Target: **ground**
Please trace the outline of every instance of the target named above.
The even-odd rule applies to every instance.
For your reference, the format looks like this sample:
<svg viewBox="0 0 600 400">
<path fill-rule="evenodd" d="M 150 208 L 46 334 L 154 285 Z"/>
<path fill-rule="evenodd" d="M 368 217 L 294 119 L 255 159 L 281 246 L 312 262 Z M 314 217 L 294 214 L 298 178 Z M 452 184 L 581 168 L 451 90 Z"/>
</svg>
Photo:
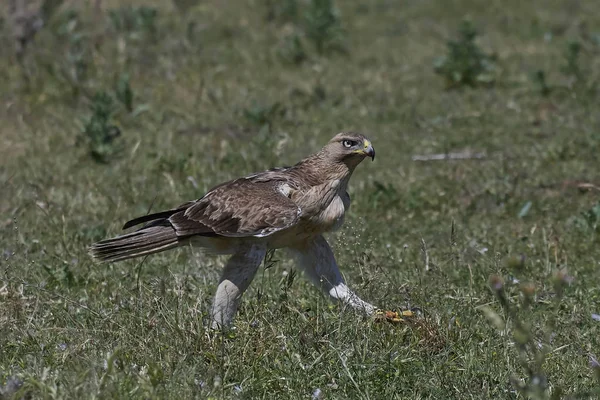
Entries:
<svg viewBox="0 0 600 400">
<path fill-rule="evenodd" d="M 0 252 L 0 385 L 7 399 L 16 387 L 35 398 L 403 398 L 509 399 L 599 395 L 596 375 L 600 353 L 600 178 L 599 157 L 600 1 L 336 1 L 334 14 L 328 1 L 161 1 L 66 2 L 54 10 L 38 34 L 17 54 L 7 7 L 3 6 L 0 69 Z M 208 331 L 204 322 L 224 259 L 201 254 L 187 248 L 122 263 L 98 266 L 87 255 L 88 244 L 119 233 L 124 220 L 200 197 L 209 188 L 228 179 L 296 161 L 313 152 L 342 129 L 367 133 L 377 152 L 376 160 L 359 165 L 349 186 L 353 204 L 342 230 L 329 236 L 347 281 L 364 299 L 386 310 L 413 310 L 414 316 L 396 323 L 365 318 L 330 302 L 296 273 L 284 253 L 271 254 L 246 295 L 232 333 Z M 465 20 L 478 32 L 476 58 L 494 66 L 483 70 L 437 69 L 449 52 L 448 41 L 458 41 Z M 432 154 L 460 153 L 465 159 L 430 160 Z M 471 60 L 459 50 L 458 63 Z"/>
</svg>

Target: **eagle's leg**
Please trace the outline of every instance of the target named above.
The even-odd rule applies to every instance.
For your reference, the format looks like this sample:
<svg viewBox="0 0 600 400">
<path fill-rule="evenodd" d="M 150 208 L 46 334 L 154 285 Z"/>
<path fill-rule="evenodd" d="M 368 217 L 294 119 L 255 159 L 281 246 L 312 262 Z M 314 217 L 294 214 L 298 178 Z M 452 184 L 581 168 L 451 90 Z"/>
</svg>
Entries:
<svg viewBox="0 0 600 400">
<path fill-rule="evenodd" d="M 365 313 L 369 315 L 375 313 L 376 307 L 364 301 L 347 286 L 337 264 L 333 253 L 329 245 L 323 236 L 320 235 L 315 238 L 291 249 L 297 261 L 299 268 L 303 270 L 307 276 L 315 285 L 319 287 L 333 299 L 338 300 L 350 306 L 356 310 Z"/>
<path fill-rule="evenodd" d="M 213 329 L 226 328 L 230 326 L 232 322 L 244 291 L 248 288 L 263 260 L 266 254 L 266 247 L 259 245 L 252 245 L 243 249 L 232 255 L 225 265 L 214 299 L 211 312 L 211 325 Z"/>
</svg>

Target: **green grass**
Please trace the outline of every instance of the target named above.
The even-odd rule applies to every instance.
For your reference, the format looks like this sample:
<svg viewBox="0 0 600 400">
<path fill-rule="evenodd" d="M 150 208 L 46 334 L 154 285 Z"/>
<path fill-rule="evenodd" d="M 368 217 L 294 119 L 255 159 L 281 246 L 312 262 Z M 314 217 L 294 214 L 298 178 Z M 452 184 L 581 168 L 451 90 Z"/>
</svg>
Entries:
<svg viewBox="0 0 600 400">
<path fill-rule="evenodd" d="M 573 396 L 598 390 L 589 355 L 600 357 L 600 323 L 591 314 L 600 314 L 599 157 L 600 2 L 592 1 L 396 1 L 336 1 L 335 39 L 345 51 L 327 48 L 329 40 L 307 25 L 308 2 L 285 1 L 289 10 L 269 1 L 180 3 L 181 11 L 166 1 L 131 2 L 132 7 L 110 17 L 121 1 L 103 1 L 101 12 L 67 0 L 16 60 L 6 16 L 0 40 L 0 320 L 0 386 L 14 376 L 24 383 L 20 392 L 39 398 L 310 398 L 318 388 L 323 399 L 366 398 L 521 399 L 510 378 L 533 379 L 514 340 L 523 323 L 548 352 L 541 366 L 549 387 L 540 397 L 553 393 Z M 332 136 L 343 129 L 367 132 L 377 151 L 377 161 L 359 166 L 351 182 L 352 209 L 341 232 L 329 236 L 347 281 L 366 300 L 386 309 L 416 309 L 420 314 L 407 324 L 376 323 L 332 304 L 301 278 L 291 279 L 292 265 L 281 251 L 274 266 L 260 270 L 241 307 L 233 334 L 208 331 L 203 322 L 224 260 L 180 249 L 139 260 L 108 265 L 94 265 L 85 250 L 91 242 L 117 234 L 124 220 L 199 197 L 214 184 L 249 173 L 294 162 L 320 148 Z M 467 18 L 478 32 L 477 43 L 484 53 L 497 55 L 494 85 L 449 90 L 433 64 L 458 37 L 460 24 Z M 82 138 L 92 116 L 94 96 L 102 92 L 112 96 L 114 109 L 102 127 L 117 127 L 122 133 L 101 150 L 112 156 L 99 164 Z M 466 151 L 486 153 L 483 159 L 417 162 L 411 156 Z M 517 312 L 507 312 L 488 285 L 491 275 L 504 276 L 506 296 Z M 558 301 L 552 275 L 563 268 L 573 278 Z M 535 285 L 531 307 L 521 306 L 517 280 Z M 288 37 L 294 40 L 291 58 L 282 59 L 282 51 Z M 500 331 L 492 324 L 494 315 L 501 318 Z"/>
</svg>

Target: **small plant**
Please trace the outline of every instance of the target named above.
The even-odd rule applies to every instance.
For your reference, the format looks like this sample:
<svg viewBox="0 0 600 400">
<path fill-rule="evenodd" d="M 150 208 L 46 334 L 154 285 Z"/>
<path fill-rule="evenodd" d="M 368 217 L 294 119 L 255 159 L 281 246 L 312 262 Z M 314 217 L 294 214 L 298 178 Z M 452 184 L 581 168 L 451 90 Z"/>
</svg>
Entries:
<svg viewBox="0 0 600 400">
<path fill-rule="evenodd" d="M 279 47 L 277 52 L 281 59 L 288 63 L 298 65 L 305 61 L 307 59 L 307 55 L 303 45 L 299 34 L 293 32 L 293 34 L 286 36 L 283 41 Z"/>
<path fill-rule="evenodd" d="M 486 54 L 478 47 L 475 41 L 477 34 L 476 30 L 470 22 L 464 21 L 460 27 L 459 38 L 457 41 L 449 41 L 447 44 L 448 50 L 448 54 L 436 60 L 434 67 L 436 72 L 444 77 L 448 87 L 469 86 L 489 85 L 493 83 L 495 79 L 496 61 L 495 56 Z"/>
<path fill-rule="evenodd" d="M 583 231 L 591 232 L 596 233 L 600 233 L 600 200 L 597 203 L 587 210 L 580 213 L 580 215 L 571 218 L 570 222 L 577 227 Z"/>
<path fill-rule="evenodd" d="M 115 92 L 117 99 L 124 105 L 128 112 L 132 113 L 133 109 L 133 92 L 130 85 L 130 79 L 129 74 L 125 73 L 120 75 L 116 85 Z"/>
<path fill-rule="evenodd" d="M 280 103 L 276 102 L 269 105 L 254 105 L 253 107 L 245 109 L 243 112 L 246 119 L 251 122 L 261 127 L 261 131 L 266 130 L 267 132 L 271 132 L 274 121 L 279 114 L 283 111 Z"/>
<path fill-rule="evenodd" d="M 90 70 L 93 66 L 93 61 L 92 50 L 88 36 L 85 32 L 79 14 L 74 10 L 68 10 L 60 15 L 54 27 L 56 34 L 64 45 L 64 55 L 58 65 L 58 71 L 60 75 L 70 86 L 74 96 L 78 96 L 81 92 Z"/>
<path fill-rule="evenodd" d="M 546 97 L 551 93 L 552 89 L 548 84 L 546 79 L 546 75 L 544 71 L 542 70 L 538 70 L 533 74 L 532 79 L 534 83 L 537 87 L 539 91 L 542 96 Z"/>
<path fill-rule="evenodd" d="M 69 66 L 69 73 L 70 81 L 76 94 L 79 94 L 79 89 L 87 78 L 91 56 L 88 49 L 85 36 L 81 33 L 75 33 L 69 36 L 69 45 L 66 59 Z"/>
<path fill-rule="evenodd" d="M 198 0 L 172 0 L 175 7 L 181 15 L 181 19 L 183 20 L 186 27 L 186 38 L 191 42 L 196 42 L 196 28 L 198 24 L 197 20 L 191 14 L 192 10 L 201 2 Z"/>
<path fill-rule="evenodd" d="M 299 13 L 298 10 L 298 0 L 267 0 L 266 3 L 267 8 L 266 19 L 269 21 L 273 21 L 275 20 L 284 22 L 293 21 L 297 19 Z"/>
<path fill-rule="evenodd" d="M 173 0 L 173 3 L 177 9 L 181 14 L 185 16 L 191 9 L 200 3 L 200 1 L 198 0 Z"/>
<path fill-rule="evenodd" d="M 318 53 L 322 54 L 327 50 L 333 50 L 344 51 L 344 47 L 342 43 L 343 33 L 341 26 L 339 14 L 334 5 L 332 0 L 312 0 L 305 15 L 305 29 L 307 37 L 314 43 Z"/>
<path fill-rule="evenodd" d="M 583 218 L 589 227 L 591 229 L 596 232 L 600 231 L 600 202 L 597 202 L 594 206 L 582 213 Z"/>
<path fill-rule="evenodd" d="M 44 21 L 48 21 L 60 7 L 64 1 L 65 0 L 44 0 L 40 8 L 40 12 L 41 16 Z"/>
<path fill-rule="evenodd" d="M 398 192 L 391 183 L 383 183 L 376 180 L 373 182 L 374 190 L 370 192 L 370 199 L 374 207 L 394 207 L 399 201 L 399 194 Z"/>
<path fill-rule="evenodd" d="M 531 321 L 531 312 L 536 300 L 536 289 L 533 283 L 508 284 L 499 276 L 491 276 L 490 281 L 490 286 L 505 315 L 507 320 L 491 309 L 487 307 L 483 309 L 486 316 L 495 327 L 502 331 L 510 330 L 512 339 L 518 354 L 519 364 L 528 376 L 523 379 L 515 373 L 511 376 L 510 381 L 515 390 L 522 395 L 532 399 L 562 399 L 563 390 L 558 385 L 551 389 L 544 367 L 547 357 L 551 352 L 553 339 L 557 325 L 559 308 L 565 291 L 573 279 L 563 270 L 559 270 L 552 276 L 552 309 L 544 327 L 540 331 L 533 328 Z M 519 269 L 523 267 L 523 259 L 514 258 L 508 261 L 508 268 Z M 517 291 L 520 300 L 517 304 L 511 300 L 511 295 L 507 291 L 511 293 Z"/>
<path fill-rule="evenodd" d="M 124 6 L 109 11 L 109 17 L 112 27 L 116 32 L 128 34 L 130 37 L 135 38 L 139 36 L 139 34 L 146 34 L 155 35 L 157 30 L 157 19 L 158 13 L 157 8 L 145 6 L 136 7 L 128 6 Z"/>
<path fill-rule="evenodd" d="M 305 5 L 296 0 L 284 0 L 280 1 L 266 0 L 267 9 L 266 18 L 269 21 L 285 22 L 287 27 L 292 26 L 292 31 L 287 31 L 277 51 L 282 60 L 291 64 L 300 64 L 308 58 L 304 47 L 303 38 L 307 38 L 312 43 L 319 54 L 323 54 L 328 51 L 347 52 L 344 40 L 344 31 L 341 25 L 339 13 L 334 4 L 333 0 L 308 0 Z"/>
<path fill-rule="evenodd" d="M 581 79 L 582 73 L 579 64 L 579 58 L 581 51 L 581 45 L 578 41 L 573 41 L 568 44 L 567 49 L 565 55 L 566 64 L 563 66 L 562 71 L 565 75 L 570 76 L 577 79 Z"/>
<path fill-rule="evenodd" d="M 89 120 L 85 125 L 83 135 L 84 140 L 87 142 L 89 153 L 95 161 L 102 163 L 108 163 L 112 157 L 118 154 L 119 150 L 116 140 L 120 135 L 120 130 L 110 122 L 114 109 L 114 100 L 107 92 L 98 92 L 94 97 L 90 107 L 92 114 Z"/>
</svg>

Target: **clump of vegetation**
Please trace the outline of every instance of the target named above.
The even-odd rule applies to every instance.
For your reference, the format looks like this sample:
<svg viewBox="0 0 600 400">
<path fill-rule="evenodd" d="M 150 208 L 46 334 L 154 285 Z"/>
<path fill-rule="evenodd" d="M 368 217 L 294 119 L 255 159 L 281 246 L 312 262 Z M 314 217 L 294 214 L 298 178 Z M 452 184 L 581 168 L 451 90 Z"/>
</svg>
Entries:
<svg viewBox="0 0 600 400">
<path fill-rule="evenodd" d="M 196 41 L 196 29 L 199 24 L 197 20 L 193 15 L 193 9 L 201 2 L 198 0 L 172 0 L 175 7 L 181 15 L 181 19 L 183 20 L 186 27 L 185 31 L 187 39 L 191 42 Z"/>
<path fill-rule="evenodd" d="M 181 14 L 185 16 L 189 11 L 199 3 L 199 0 L 173 0 L 173 3 L 177 9 Z"/>
<path fill-rule="evenodd" d="M 581 45 L 578 41 L 569 42 L 565 55 L 566 64 L 563 66 L 562 71 L 565 75 L 570 76 L 576 79 L 580 79 L 582 75 L 581 69 L 579 65 L 579 58 L 581 51 Z"/>
<path fill-rule="evenodd" d="M 54 57 L 53 53 L 36 52 L 34 62 L 30 66 L 33 71 L 36 64 L 44 66 L 43 70 L 49 73 L 51 78 L 56 79 L 57 87 L 69 89 L 72 96 L 76 97 L 86 91 L 86 86 L 94 70 L 94 46 L 86 23 L 77 10 L 69 9 L 56 15 L 48 29 L 59 47 L 54 51 L 59 51 L 60 57 Z M 45 84 L 49 79 L 43 79 Z"/>
<path fill-rule="evenodd" d="M 583 212 L 581 216 L 587 225 L 590 229 L 596 232 L 600 232 L 600 202 L 597 202 L 594 206 L 587 210 Z"/>
<path fill-rule="evenodd" d="M 572 218 L 570 222 L 577 227 L 583 231 L 587 232 L 600 233 L 600 200 L 597 203 L 588 209 L 582 212 L 578 215 Z"/>
<path fill-rule="evenodd" d="M 297 65 L 303 63 L 307 58 L 307 54 L 306 52 L 300 36 L 298 33 L 292 33 L 292 34 L 285 36 L 282 42 L 277 51 L 282 60 L 288 63 Z"/>
<path fill-rule="evenodd" d="M 541 70 L 536 71 L 532 77 L 533 82 L 542 96 L 548 96 L 554 88 L 559 88 L 570 90 L 573 89 L 581 88 L 580 84 L 584 81 L 585 74 L 580 62 L 581 58 L 582 46 L 579 41 L 569 41 L 564 54 L 564 62 L 559 71 L 569 79 L 566 85 L 561 87 L 557 85 L 553 87 L 547 83 L 545 71 Z M 595 88 L 595 85 L 592 85 L 591 89 Z"/>
<path fill-rule="evenodd" d="M 269 21 L 277 20 L 279 21 L 286 22 L 295 21 L 299 14 L 298 0 L 267 0 L 266 3 L 267 8 L 266 19 Z"/>
<path fill-rule="evenodd" d="M 392 207 L 399 202 L 399 197 L 400 197 L 398 192 L 392 183 L 385 183 L 375 180 L 373 183 L 375 189 L 370 192 L 369 196 L 372 203 L 373 207 L 381 207 L 385 208 Z"/>
<path fill-rule="evenodd" d="M 81 24 L 75 11 L 71 11 L 68 15 L 67 23 L 65 24 L 63 33 L 67 43 L 66 64 L 66 69 L 64 72 L 72 88 L 75 95 L 79 94 L 82 86 L 88 77 L 88 72 L 93 59 L 87 41 L 87 36 L 81 29 Z"/>
<path fill-rule="evenodd" d="M 447 42 L 448 54 L 436 60 L 434 66 L 435 72 L 441 75 L 445 78 L 447 86 L 449 87 L 490 85 L 495 82 L 496 64 L 496 57 L 485 53 L 476 43 L 477 32 L 472 23 L 468 21 L 464 21 L 460 27 L 458 40 Z"/>
<path fill-rule="evenodd" d="M 157 31 L 157 23 L 158 11 L 155 7 L 142 6 L 138 7 L 128 6 L 123 6 L 109 11 L 109 19 L 113 28 L 116 32 L 128 34 L 131 38 L 136 38 L 141 34 L 155 35 Z"/>
<path fill-rule="evenodd" d="M 540 94 L 545 97 L 549 95 L 551 93 L 552 89 L 547 82 L 545 71 L 541 70 L 537 70 L 533 75 L 532 79 L 534 83 L 537 87 Z"/>
<path fill-rule="evenodd" d="M 501 331 L 508 331 L 517 351 L 519 364 L 522 370 L 526 372 L 526 377 L 520 377 L 518 373 L 512 373 L 510 380 L 512 385 L 517 392 L 530 399 L 560 399 L 563 395 L 563 389 L 556 385 L 550 385 L 545 367 L 545 363 L 553 348 L 553 339 L 556 333 L 560 307 L 565 291 L 573 279 L 563 270 L 559 270 L 552 277 L 551 309 L 544 326 L 537 330 L 531 321 L 532 309 L 536 303 L 536 288 L 534 284 L 527 282 L 519 283 L 517 279 L 513 279 L 513 284 L 506 283 L 500 276 L 495 275 L 490 278 L 490 286 L 504 313 L 504 318 L 489 307 L 483 308 L 485 315 L 495 327 Z M 514 269 L 522 268 L 524 259 L 510 259 L 507 266 Z M 519 303 L 513 302 L 514 292 L 518 293 Z M 580 395 L 589 396 L 593 394 L 587 393 Z"/>
<path fill-rule="evenodd" d="M 311 0 L 309 7 L 305 15 L 305 29 L 307 37 L 313 42 L 318 53 L 322 54 L 327 50 L 345 50 L 343 43 L 343 30 L 341 26 L 340 18 L 338 10 L 336 9 L 332 0 Z"/>
<path fill-rule="evenodd" d="M 111 123 L 111 118 L 115 110 L 113 97 L 104 91 L 96 93 L 90 106 L 92 114 L 90 118 L 84 127 L 83 138 L 87 144 L 89 153 L 94 160 L 100 163 L 107 163 L 115 156 L 119 153 L 120 149 L 116 140 L 120 135 L 120 131 L 118 127 Z"/>
<path fill-rule="evenodd" d="M 307 58 L 302 39 L 306 38 L 312 43 L 319 54 L 323 54 L 329 51 L 346 52 L 346 47 L 344 34 L 339 13 L 332 0 L 310 0 L 304 10 L 300 10 L 297 0 L 287 0 L 279 2 L 267 1 L 267 20 L 287 23 L 291 23 L 294 29 L 293 33 L 286 35 L 278 51 L 279 55 L 287 62 L 298 64 Z"/>
<path fill-rule="evenodd" d="M 244 110 L 243 113 L 244 117 L 250 122 L 260 127 L 261 131 L 271 132 L 272 130 L 275 119 L 285 111 L 279 101 L 274 103 L 265 105 L 263 104 L 257 104 Z"/>
<path fill-rule="evenodd" d="M 128 73 L 124 73 L 120 75 L 116 85 L 115 92 L 117 99 L 124 105 L 128 112 L 132 113 L 133 109 L 133 91 L 130 85 L 130 77 Z"/>
</svg>

